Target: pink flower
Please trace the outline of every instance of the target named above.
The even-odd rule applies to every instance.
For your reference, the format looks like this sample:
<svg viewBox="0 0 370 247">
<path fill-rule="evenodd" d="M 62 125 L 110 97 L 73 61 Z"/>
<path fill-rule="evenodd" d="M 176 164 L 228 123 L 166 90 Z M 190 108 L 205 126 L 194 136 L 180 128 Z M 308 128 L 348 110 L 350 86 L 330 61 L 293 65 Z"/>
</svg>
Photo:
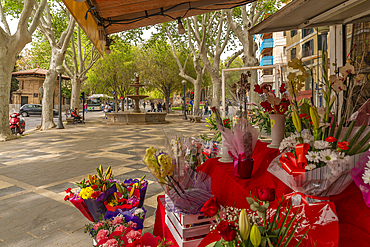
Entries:
<svg viewBox="0 0 370 247">
<path fill-rule="evenodd" d="M 139 231 L 132 230 L 126 234 L 126 236 L 129 242 L 131 243 L 137 238 L 141 237 L 141 232 Z"/>
<path fill-rule="evenodd" d="M 121 225 L 119 226 L 113 231 L 118 232 L 122 232 L 127 229 L 124 225 Z"/>
<path fill-rule="evenodd" d="M 135 223 L 131 221 L 127 223 L 129 224 L 128 225 L 133 228 L 136 228 L 137 227 L 137 223 Z"/>
<path fill-rule="evenodd" d="M 122 217 L 118 216 L 114 218 L 112 222 L 113 225 L 117 225 L 122 223 L 123 219 Z"/>
<path fill-rule="evenodd" d="M 98 233 L 96 237 L 97 242 L 99 242 L 104 239 L 106 239 L 109 233 L 109 231 L 107 230 L 101 229 Z"/>
<path fill-rule="evenodd" d="M 118 247 L 118 243 L 116 239 L 110 239 L 104 244 L 110 247 Z"/>
<path fill-rule="evenodd" d="M 94 229 L 96 230 L 100 229 L 98 228 L 104 224 L 100 222 L 101 223 L 98 223 L 94 225 Z"/>
</svg>

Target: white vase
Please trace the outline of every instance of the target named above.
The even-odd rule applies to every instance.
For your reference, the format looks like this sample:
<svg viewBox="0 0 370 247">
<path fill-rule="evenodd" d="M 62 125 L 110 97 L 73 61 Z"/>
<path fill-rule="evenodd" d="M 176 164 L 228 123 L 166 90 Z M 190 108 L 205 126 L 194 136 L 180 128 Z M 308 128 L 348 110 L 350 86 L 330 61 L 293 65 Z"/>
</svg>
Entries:
<svg viewBox="0 0 370 247">
<path fill-rule="evenodd" d="M 281 114 L 269 114 L 271 125 L 271 135 L 272 143 L 267 147 L 271 148 L 279 148 L 281 142 L 284 138 L 285 128 L 285 115 Z"/>
<path fill-rule="evenodd" d="M 219 159 L 220 162 L 233 162 L 233 161 L 229 154 L 228 153 L 229 149 L 227 147 L 224 143 L 224 138 L 222 135 L 222 158 Z"/>
</svg>

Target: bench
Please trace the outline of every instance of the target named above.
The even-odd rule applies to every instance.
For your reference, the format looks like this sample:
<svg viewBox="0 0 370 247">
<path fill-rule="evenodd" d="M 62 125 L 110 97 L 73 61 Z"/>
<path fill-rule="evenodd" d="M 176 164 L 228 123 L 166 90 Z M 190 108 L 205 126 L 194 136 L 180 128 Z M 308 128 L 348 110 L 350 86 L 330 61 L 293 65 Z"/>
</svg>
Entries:
<svg viewBox="0 0 370 247">
<path fill-rule="evenodd" d="M 67 125 L 72 125 L 74 122 L 74 118 L 72 117 L 68 117 L 66 118 L 67 122 Z"/>
<path fill-rule="evenodd" d="M 191 122 L 200 123 L 201 123 L 202 116 L 201 118 L 201 116 L 193 115 L 189 115 L 187 116 Z"/>
</svg>

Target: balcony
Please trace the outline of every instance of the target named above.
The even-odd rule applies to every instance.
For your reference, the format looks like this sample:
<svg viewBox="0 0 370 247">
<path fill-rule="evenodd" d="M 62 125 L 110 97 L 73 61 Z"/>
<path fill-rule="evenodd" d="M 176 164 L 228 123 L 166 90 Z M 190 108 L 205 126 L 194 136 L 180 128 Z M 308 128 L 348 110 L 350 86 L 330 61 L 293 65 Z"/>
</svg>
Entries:
<svg viewBox="0 0 370 247">
<path fill-rule="evenodd" d="M 273 56 L 266 56 L 262 57 L 262 58 L 260 62 L 260 66 L 273 65 Z"/>
<path fill-rule="evenodd" d="M 264 39 L 262 42 L 260 49 L 260 53 L 263 53 L 264 50 L 269 48 L 273 48 L 273 44 L 274 42 L 272 38 L 268 39 Z"/>
</svg>

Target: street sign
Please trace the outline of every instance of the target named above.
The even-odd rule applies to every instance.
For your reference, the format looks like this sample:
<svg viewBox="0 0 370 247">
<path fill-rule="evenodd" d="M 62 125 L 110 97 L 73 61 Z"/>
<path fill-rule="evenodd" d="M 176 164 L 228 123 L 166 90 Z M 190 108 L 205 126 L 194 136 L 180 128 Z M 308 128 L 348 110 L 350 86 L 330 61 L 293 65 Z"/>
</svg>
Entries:
<svg viewBox="0 0 370 247">
<path fill-rule="evenodd" d="M 125 98 L 122 96 L 119 98 L 122 100 Z"/>
<path fill-rule="evenodd" d="M 116 95 L 116 92 L 115 91 L 111 91 L 112 96 L 113 95 Z"/>
<path fill-rule="evenodd" d="M 194 105 L 194 100 L 191 100 L 190 103 L 192 105 Z"/>
</svg>

